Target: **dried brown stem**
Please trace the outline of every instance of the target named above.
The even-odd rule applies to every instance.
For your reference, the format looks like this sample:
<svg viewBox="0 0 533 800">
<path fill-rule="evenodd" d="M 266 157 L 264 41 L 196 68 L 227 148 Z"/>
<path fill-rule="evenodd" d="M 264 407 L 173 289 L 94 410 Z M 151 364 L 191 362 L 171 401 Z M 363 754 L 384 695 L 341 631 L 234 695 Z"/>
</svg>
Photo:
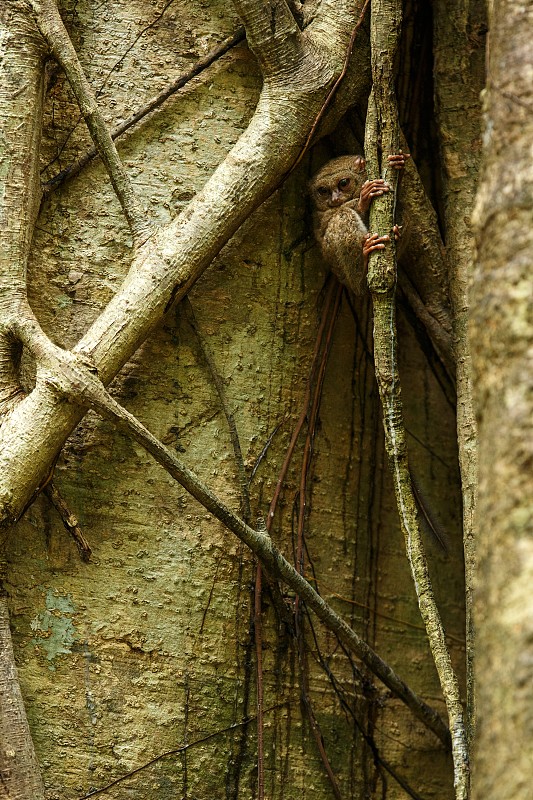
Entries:
<svg viewBox="0 0 533 800">
<path fill-rule="evenodd" d="M 43 491 L 45 495 L 54 507 L 58 513 L 66 530 L 73 539 L 77 547 L 83 561 L 88 562 L 92 553 L 92 550 L 89 544 L 79 526 L 78 520 L 71 511 L 54 482 L 52 481 L 44 487 Z"/>
</svg>

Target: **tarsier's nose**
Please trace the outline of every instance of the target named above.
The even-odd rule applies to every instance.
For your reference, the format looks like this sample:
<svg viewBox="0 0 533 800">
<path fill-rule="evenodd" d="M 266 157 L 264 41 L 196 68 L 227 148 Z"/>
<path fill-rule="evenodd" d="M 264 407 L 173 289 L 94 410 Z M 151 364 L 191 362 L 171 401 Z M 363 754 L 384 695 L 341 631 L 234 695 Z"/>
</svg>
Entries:
<svg viewBox="0 0 533 800">
<path fill-rule="evenodd" d="M 338 202 L 341 201 L 341 196 L 340 192 L 336 189 L 334 189 L 331 194 L 331 201 L 332 205 L 336 205 L 340 203 Z"/>
</svg>

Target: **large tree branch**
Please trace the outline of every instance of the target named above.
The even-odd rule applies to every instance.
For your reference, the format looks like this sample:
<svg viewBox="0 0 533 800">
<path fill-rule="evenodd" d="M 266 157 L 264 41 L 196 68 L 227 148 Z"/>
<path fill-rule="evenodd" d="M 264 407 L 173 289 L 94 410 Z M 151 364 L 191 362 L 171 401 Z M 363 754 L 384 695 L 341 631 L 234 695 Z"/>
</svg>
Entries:
<svg viewBox="0 0 533 800">
<path fill-rule="evenodd" d="M 2 245 L 0 249 L 0 409 L 5 402 L 9 406 L 21 392 L 17 373 L 18 347 L 9 329 L 11 319 L 26 302 L 26 268 L 34 221 L 38 210 L 39 194 L 38 155 L 43 102 L 43 43 L 32 22 L 3 3 L 0 12 L 0 173 L 2 190 L 0 194 L 0 228 Z"/>
<path fill-rule="evenodd" d="M 266 3 L 261 0 L 234 0 L 234 4 L 245 26 L 248 43 L 256 56 L 265 80 L 271 77 L 289 74 L 300 67 L 304 43 L 304 40 L 299 28 L 285 0 L 270 0 Z"/>
<path fill-rule="evenodd" d="M 373 673 L 406 704 L 409 709 L 449 748 L 450 742 L 449 732 L 439 715 L 413 692 L 410 688 L 394 671 L 326 602 L 273 544 L 265 526 L 263 531 L 253 529 L 227 506 L 190 470 L 133 415 L 120 405 L 106 390 L 88 359 L 63 351 L 47 341 L 38 342 L 36 354 L 42 365 L 42 379 L 50 388 L 51 392 L 69 402 L 76 401 L 92 408 L 100 414 L 124 427 L 155 459 L 174 478 L 200 503 L 251 549 L 272 577 L 280 579 L 294 590 L 338 638 L 347 647 L 358 656 Z"/>
<path fill-rule="evenodd" d="M 249 126 L 217 170 L 183 213 L 141 247 L 121 288 L 76 347 L 76 351 L 91 356 L 104 383 L 108 383 L 144 340 L 161 318 L 171 301 L 183 297 L 240 225 L 275 189 L 296 159 L 335 79 L 342 69 L 345 45 L 357 18 L 352 4 L 346 1 L 338 4 L 338 13 L 343 13 L 344 29 L 336 47 L 319 53 L 311 28 L 304 34 L 297 34 L 299 57 L 291 73 L 267 77 L 254 115 Z M 0 522 L 5 525 L 17 519 L 44 479 L 66 438 L 83 415 L 83 409 L 59 402 L 41 380 L 5 420 L 0 430 Z M 21 313 L 20 308 L 8 316 L 10 332 L 30 347 L 40 335 L 39 326 L 31 313 Z"/>
<path fill-rule="evenodd" d="M 39 197 L 38 149 L 42 112 L 44 45 L 33 24 L 6 3 L 0 5 L 0 227 L 2 238 L 0 250 L 0 407 L 9 410 L 21 395 L 17 369 L 20 349 L 9 328 L 9 323 L 17 309 L 26 304 L 25 272 L 31 238 Z M 4 590 L 0 585 L 0 795 L 7 797 L 30 797 L 43 800 L 44 790 L 20 692 L 10 634 L 7 601 Z"/>
</svg>

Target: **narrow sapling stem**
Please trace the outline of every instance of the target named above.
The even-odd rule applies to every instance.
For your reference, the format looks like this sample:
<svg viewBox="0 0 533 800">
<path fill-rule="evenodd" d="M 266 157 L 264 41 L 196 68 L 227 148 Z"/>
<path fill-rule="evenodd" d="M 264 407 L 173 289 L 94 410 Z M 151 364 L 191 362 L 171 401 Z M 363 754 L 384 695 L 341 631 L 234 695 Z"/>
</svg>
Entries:
<svg viewBox="0 0 533 800">
<path fill-rule="evenodd" d="M 424 622 L 446 705 L 451 729 L 456 800 L 467 800 L 469 793 L 469 761 L 465 727 L 458 681 L 452 665 L 441 618 L 435 601 L 418 521 L 416 504 L 410 475 L 401 400 L 401 390 L 397 356 L 398 348 L 395 313 L 395 296 L 397 269 L 394 245 L 370 254 L 368 282 L 372 297 L 374 317 L 374 352 L 376 376 L 383 410 L 386 450 L 393 478 L 400 521 L 422 618 Z M 387 167 L 387 158 L 399 152 L 399 130 L 394 85 L 394 59 L 401 19 L 401 3 L 397 0 L 376 0 L 372 6 L 371 31 L 373 90 L 369 106 L 365 148 L 370 175 L 378 173 L 389 182 L 390 191 L 374 202 L 370 212 L 370 229 L 384 235 L 393 231 L 398 171 Z"/>
</svg>

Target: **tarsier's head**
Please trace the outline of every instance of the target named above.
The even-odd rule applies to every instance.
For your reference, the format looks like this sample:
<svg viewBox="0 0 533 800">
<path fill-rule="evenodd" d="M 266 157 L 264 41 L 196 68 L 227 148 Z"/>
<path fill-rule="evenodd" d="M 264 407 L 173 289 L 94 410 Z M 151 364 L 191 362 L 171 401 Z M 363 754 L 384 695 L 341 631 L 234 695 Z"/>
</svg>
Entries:
<svg viewBox="0 0 533 800">
<path fill-rule="evenodd" d="M 358 155 L 347 155 L 330 160 L 311 180 L 309 184 L 309 190 L 315 206 L 318 211 L 322 211 L 340 206 L 353 198 L 358 197 L 363 183 L 366 179 L 365 159 Z"/>
</svg>

